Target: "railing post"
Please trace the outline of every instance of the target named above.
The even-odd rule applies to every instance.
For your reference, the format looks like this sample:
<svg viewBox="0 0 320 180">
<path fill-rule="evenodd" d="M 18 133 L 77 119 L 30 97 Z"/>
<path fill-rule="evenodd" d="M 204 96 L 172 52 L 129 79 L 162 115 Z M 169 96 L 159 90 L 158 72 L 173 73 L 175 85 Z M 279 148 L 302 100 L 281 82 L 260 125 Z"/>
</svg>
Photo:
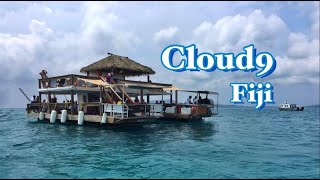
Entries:
<svg viewBox="0 0 320 180">
<path fill-rule="evenodd" d="M 199 101 L 198 99 L 197 105 L 197 108 L 196 115 L 198 115 L 199 109 Z M 199 100 L 200 95 L 200 93 L 197 93 L 197 97 L 198 97 Z"/>
<path fill-rule="evenodd" d="M 114 116 L 114 108 L 112 103 L 111 105 L 111 112 L 113 118 Z"/>
<path fill-rule="evenodd" d="M 73 116 L 74 112 L 74 93 L 72 89 L 71 91 L 71 113 Z"/>
<path fill-rule="evenodd" d="M 145 112 L 144 116 L 146 117 L 146 105 L 145 103 L 145 107 L 144 110 L 145 108 Z"/>
<path fill-rule="evenodd" d="M 100 109 L 99 107 L 100 111 L 100 116 L 102 116 L 102 110 L 103 112 L 102 108 L 103 110 L 102 101 L 103 103 L 102 98 L 102 88 L 103 87 L 99 86 L 100 94 L 100 99 L 99 97 L 100 103 Z"/>
<path fill-rule="evenodd" d="M 123 104 L 121 106 L 121 117 L 123 120 L 124 115 L 124 111 Z"/>
<path fill-rule="evenodd" d="M 163 117 L 163 110 L 162 112 L 163 106 L 161 104 L 161 111 L 160 112 Z"/>
<path fill-rule="evenodd" d="M 178 114 L 178 92 L 179 91 L 175 90 L 175 113 Z"/>
<path fill-rule="evenodd" d="M 41 107 L 42 97 L 41 99 L 42 94 L 43 93 L 39 92 L 39 100 L 38 98 L 39 102 L 38 101 L 39 105 L 39 112 L 41 112 Z"/>
</svg>

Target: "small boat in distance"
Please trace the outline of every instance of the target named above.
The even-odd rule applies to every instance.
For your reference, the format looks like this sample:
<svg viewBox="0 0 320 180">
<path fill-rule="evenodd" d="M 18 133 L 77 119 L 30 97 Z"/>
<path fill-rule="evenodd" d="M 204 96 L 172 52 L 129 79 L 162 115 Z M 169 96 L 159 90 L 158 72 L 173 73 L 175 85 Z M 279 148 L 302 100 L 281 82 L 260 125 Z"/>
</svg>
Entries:
<svg viewBox="0 0 320 180">
<path fill-rule="evenodd" d="M 303 111 L 304 109 L 304 107 L 297 107 L 296 104 L 288 104 L 286 100 L 285 103 L 280 105 L 279 107 L 278 107 L 280 111 Z"/>
</svg>

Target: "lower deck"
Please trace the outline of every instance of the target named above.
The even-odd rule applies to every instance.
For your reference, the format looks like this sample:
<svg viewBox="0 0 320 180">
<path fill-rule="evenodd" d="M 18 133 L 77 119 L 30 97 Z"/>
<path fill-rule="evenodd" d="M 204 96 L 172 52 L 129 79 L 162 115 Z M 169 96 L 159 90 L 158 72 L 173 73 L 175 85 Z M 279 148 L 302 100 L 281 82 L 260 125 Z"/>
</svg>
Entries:
<svg viewBox="0 0 320 180">
<path fill-rule="evenodd" d="M 114 124 L 133 123 L 142 122 L 155 120 L 159 118 L 157 117 L 151 117 L 145 116 L 147 117 L 127 117 L 123 118 L 119 117 L 107 117 L 107 119 L 106 123 L 109 124 Z M 85 122 L 102 124 L 102 116 L 98 115 L 84 115 L 83 120 Z M 73 115 L 69 114 L 67 115 L 67 119 L 66 121 L 77 123 L 78 121 L 78 115 Z M 40 113 L 36 113 L 32 112 L 31 113 L 27 113 L 27 116 L 30 118 L 37 118 L 39 121 L 39 117 Z M 51 114 L 47 113 L 44 113 L 44 120 L 46 121 L 50 120 Z M 57 114 L 56 119 L 57 120 L 61 120 L 61 114 Z"/>
<path fill-rule="evenodd" d="M 161 120 L 178 120 L 187 121 L 198 120 L 202 120 L 203 117 L 212 117 L 210 116 L 203 116 L 192 115 L 182 114 L 164 113 L 163 116 L 147 116 L 125 117 L 124 118 L 118 117 L 112 117 L 108 116 L 107 115 L 106 124 L 119 124 L 134 123 L 147 122 Z M 84 114 L 83 119 L 84 124 L 89 123 L 99 124 L 103 124 L 103 119 L 102 121 L 103 116 L 97 115 L 85 115 Z M 79 115 L 75 115 L 67 114 L 66 123 L 72 123 L 77 124 Z M 40 118 L 40 113 L 35 112 L 26 113 L 29 118 L 35 118 L 41 121 Z M 43 113 L 44 117 L 43 121 L 48 122 L 50 121 L 51 115 L 50 113 Z M 62 114 L 57 114 L 56 116 L 56 120 L 60 122 L 61 122 Z"/>
</svg>

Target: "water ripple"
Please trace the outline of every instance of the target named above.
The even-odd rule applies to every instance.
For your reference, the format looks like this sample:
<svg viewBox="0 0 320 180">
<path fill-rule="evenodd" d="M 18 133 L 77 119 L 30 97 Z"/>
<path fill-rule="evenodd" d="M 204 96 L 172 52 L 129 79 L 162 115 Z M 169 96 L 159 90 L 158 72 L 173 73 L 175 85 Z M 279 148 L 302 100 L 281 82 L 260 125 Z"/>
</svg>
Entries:
<svg viewBox="0 0 320 180">
<path fill-rule="evenodd" d="M 33 119 L 26 119 L 24 109 L 0 109 L 0 178 L 138 178 L 319 178 L 319 140 L 319 108 L 307 108 L 302 112 L 280 112 L 275 108 L 266 108 L 260 112 L 250 108 L 220 108 L 218 116 L 206 119 L 200 122 L 174 122 L 166 121 L 118 126 L 101 127 L 95 126 L 83 126 L 40 123 Z"/>
</svg>

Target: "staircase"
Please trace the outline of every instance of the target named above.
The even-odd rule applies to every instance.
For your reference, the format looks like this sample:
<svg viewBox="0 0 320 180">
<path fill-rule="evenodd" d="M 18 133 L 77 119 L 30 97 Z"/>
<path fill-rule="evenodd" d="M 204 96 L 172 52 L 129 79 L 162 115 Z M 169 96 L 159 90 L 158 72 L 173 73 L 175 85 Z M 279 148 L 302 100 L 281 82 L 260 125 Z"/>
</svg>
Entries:
<svg viewBox="0 0 320 180">
<path fill-rule="evenodd" d="M 107 95 L 108 99 L 110 99 L 114 102 L 122 101 L 122 99 L 114 89 L 110 87 L 103 87 L 104 89 L 105 94 Z M 118 86 L 116 86 L 124 95 L 127 99 L 129 103 L 133 104 L 134 103 L 130 96 L 126 93 L 122 87 Z M 105 79 L 101 77 L 101 80 L 105 82 L 107 81 Z M 115 82 L 116 81 L 112 80 L 111 84 L 115 84 Z"/>
<path fill-rule="evenodd" d="M 104 86 L 103 89 L 103 98 L 105 98 L 108 103 L 115 104 L 115 102 L 112 98 L 108 92 L 108 90 L 107 92 Z"/>
<path fill-rule="evenodd" d="M 127 99 L 130 104 L 133 104 L 134 103 L 130 96 L 127 94 L 121 86 L 117 86 L 117 87 L 121 92 L 121 93 L 125 94 L 124 95 Z M 112 80 L 112 83 L 115 84 L 115 82 L 116 81 Z"/>
</svg>

